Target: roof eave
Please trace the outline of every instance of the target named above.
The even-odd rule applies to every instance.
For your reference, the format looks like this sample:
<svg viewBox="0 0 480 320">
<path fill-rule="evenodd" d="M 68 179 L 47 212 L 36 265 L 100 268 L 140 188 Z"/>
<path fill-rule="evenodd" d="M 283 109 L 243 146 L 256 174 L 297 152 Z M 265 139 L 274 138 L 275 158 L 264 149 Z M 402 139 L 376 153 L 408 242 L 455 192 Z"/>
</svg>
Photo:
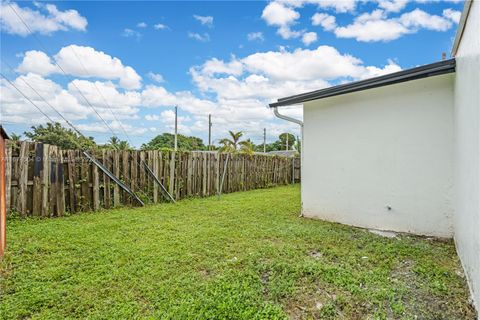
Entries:
<svg viewBox="0 0 480 320">
<path fill-rule="evenodd" d="M 349 83 L 314 91 L 279 99 L 274 103 L 269 104 L 270 108 L 300 104 L 309 101 L 365 90 L 371 89 L 403 82 L 420 79 L 443 74 L 455 72 L 455 58 L 442 61 L 397 72 L 381 76 Z"/>
<path fill-rule="evenodd" d="M 0 125 L 0 136 L 4 139 L 10 139 L 8 135 L 4 129 L 2 125 Z"/>
<path fill-rule="evenodd" d="M 454 57 L 456 54 L 461 41 L 466 24 L 467 19 L 472 5 L 474 0 L 469 1 L 470 0 L 465 1 L 464 6 L 459 23 L 458 25 L 456 34 L 451 52 L 451 56 Z"/>
</svg>

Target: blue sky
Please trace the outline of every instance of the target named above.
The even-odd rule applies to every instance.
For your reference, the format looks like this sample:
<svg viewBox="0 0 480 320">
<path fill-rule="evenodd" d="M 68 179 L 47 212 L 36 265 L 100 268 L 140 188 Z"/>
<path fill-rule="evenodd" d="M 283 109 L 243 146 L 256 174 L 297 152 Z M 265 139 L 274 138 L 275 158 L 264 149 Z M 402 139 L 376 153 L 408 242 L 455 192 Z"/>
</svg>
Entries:
<svg viewBox="0 0 480 320">
<path fill-rule="evenodd" d="M 276 0 L 278 1 L 146 2 L 81 1 L 75 2 L 2 2 L 1 21 L 1 71 L 19 88 L 55 120 L 60 120 L 45 102 L 28 87 L 27 82 L 84 132 L 102 143 L 113 135 L 89 105 L 90 103 L 121 139 L 130 139 L 137 147 L 161 132 L 171 132 L 173 127 L 172 106 L 179 105 L 180 133 L 207 138 L 207 116 L 212 113 L 214 140 L 224 137 L 229 129 L 244 131 L 246 137 L 261 143 L 263 128 L 267 128 L 268 140 L 273 141 L 278 134 L 287 130 L 299 134 L 296 126 L 276 119 L 265 104 L 281 97 L 355 80 L 362 79 L 440 60 L 442 52 L 449 54 L 463 5 L 462 1 L 416 1 L 396 0 L 382 1 Z M 11 132 L 21 133 L 31 125 L 43 123 L 47 120 L 2 78 L 1 87 L 1 123 Z M 301 118 L 301 107 L 292 107 L 286 112 Z M 58 64 L 66 71 L 67 77 L 57 68 Z M 17 15 L 23 18 L 29 29 L 24 26 Z"/>
</svg>

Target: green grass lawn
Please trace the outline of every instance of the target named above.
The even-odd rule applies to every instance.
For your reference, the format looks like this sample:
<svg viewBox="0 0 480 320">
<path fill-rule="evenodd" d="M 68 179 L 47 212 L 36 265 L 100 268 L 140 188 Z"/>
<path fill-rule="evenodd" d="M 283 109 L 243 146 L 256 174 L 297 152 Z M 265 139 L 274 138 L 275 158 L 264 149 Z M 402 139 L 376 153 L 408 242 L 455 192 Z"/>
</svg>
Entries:
<svg viewBox="0 0 480 320">
<path fill-rule="evenodd" d="M 8 252 L 0 267 L 0 319 L 28 318 L 89 318 L 245 319 L 319 318 L 326 319 L 416 319 L 474 319 L 474 311 L 468 303 L 468 289 L 452 242 L 405 236 L 393 239 L 383 238 L 360 229 L 298 217 L 300 209 L 299 185 L 237 193 L 203 199 L 184 200 L 176 204 L 166 204 L 130 209 L 126 208 L 54 219 L 34 220 L 13 219 L 8 221 Z"/>
</svg>

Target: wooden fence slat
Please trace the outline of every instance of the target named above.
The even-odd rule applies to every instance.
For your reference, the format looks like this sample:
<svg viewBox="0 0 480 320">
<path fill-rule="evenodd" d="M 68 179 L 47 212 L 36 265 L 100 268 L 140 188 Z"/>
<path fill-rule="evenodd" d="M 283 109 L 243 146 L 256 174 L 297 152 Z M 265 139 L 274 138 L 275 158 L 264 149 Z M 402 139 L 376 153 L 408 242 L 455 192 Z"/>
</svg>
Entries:
<svg viewBox="0 0 480 320">
<path fill-rule="evenodd" d="M 18 212 L 23 216 L 27 216 L 27 194 L 28 172 L 28 163 L 29 165 L 28 152 L 29 146 L 28 142 L 23 141 L 20 145 L 20 151 L 18 160 L 18 164 L 17 187 L 18 185 L 17 202 L 16 207 Z"/>
<path fill-rule="evenodd" d="M 97 212 L 100 208 L 100 196 L 99 177 L 98 166 L 93 166 L 92 171 L 93 195 L 93 210 Z"/>
<path fill-rule="evenodd" d="M 57 164 L 58 170 L 57 182 L 58 186 L 57 188 L 58 192 L 57 199 L 57 204 L 58 216 L 63 216 L 65 213 L 65 186 L 64 188 L 65 183 L 64 172 L 63 155 L 61 150 L 58 150 L 58 160 Z"/>
<path fill-rule="evenodd" d="M 6 161 L 5 165 L 6 169 L 6 204 L 7 214 L 12 209 L 11 204 L 11 193 L 12 173 L 12 148 L 11 143 L 7 143 L 6 154 Z"/>
<path fill-rule="evenodd" d="M 114 150 L 116 151 L 112 151 L 113 157 L 113 171 L 110 171 L 117 177 L 121 176 L 120 175 L 119 155 L 119 151 Z M 119 187 L 116 183 L 114 184 L 113 185 L 113 199 L 114 205 L 115 207 L 120 206 L 120 194 Z"/>
<path fill-rule="evenodd" d="M 174 150 L 170 155 L 171 159 L 170 160 L 170 164 L 169 183 L 169 193 L 173 196 L 175 196 L 174 191 L 174 190 L 175 184 L 174 186 L 175 180 L 175 172 L 176 162 L 175 164 L 176 157 L 176 153 Z M 176 196 L 175 199 L 176 200 L 177 200 Z"/>
</svg>

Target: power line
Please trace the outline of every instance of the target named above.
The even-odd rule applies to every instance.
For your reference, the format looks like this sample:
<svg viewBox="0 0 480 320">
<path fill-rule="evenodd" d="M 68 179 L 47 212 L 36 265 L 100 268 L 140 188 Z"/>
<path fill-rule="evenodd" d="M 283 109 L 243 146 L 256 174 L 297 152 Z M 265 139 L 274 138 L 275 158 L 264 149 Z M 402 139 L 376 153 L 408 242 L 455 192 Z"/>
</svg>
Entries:
<svg viewBox="0 0 480 320">
<path fill-rule="evenodd" d="M 30 33 L 36 40 L 43 49 L 44 50 L 50 55 L 52 55 L 50 53 L 40 40 L 32 31 L 28 25 L 21 16 L 10 3 L 7 3 L 12 10 L 19 19 L 25 26 Z M 95 108 L 86 97 L 83 93 L 74 82 L 75 81 L 71 81 L 72 85 L 76 88 L 79 93 L 84 99 L 87 103 L 97 115 L 103 122 L 106 126 L 112 133 L 115 136 L 117 136 L 113 130 L 98 112 Z M 64 75 L 70 78 L 64 70 L 57 62 L 55 59 L 51 59 L 60 70 L 61 70 Z"/>
<path fill-rule="evenodd" d="M 2 73 L 0 73 L 1 76 L 7 81 L 24 97 L 33 105 L 46 117 L 51 121 L 49 122 L 55 123 L 55 121 L 51 118 L 37 105 L 27 96 L 12 82 Z M 138 183 L 136 183 L 131 178 L 130 180 L 130 184 L 134 184 L 137 188 L 139 191 L 143 192 L 140 187 Z M 88 138 L 72 125 L 71 125 L 79 134 L 80 135 L 85 139 L 89 139 Z M 113 167 L 113 162 L 108 159 L 104 159 L 107 160 Z M 54 108 L 57 112 L 61 115 L 59 111 Z M 46 101 L 43 97 L 39 96 L 43 99 L 42 100 Z M 52 108 L 54 107 L 49 104 Z M 88 154 L 84 152 L 87 156 Z M 63 115 L 62 118 L 64 118 Z"/>
<path fill-rule="evenodd" d="M 101 92 L 97 85 L 96 86 L 96 82 L 93 82 L 93 84 L 99 94 L 107 107 L 114 118 L 119 124 L 121 128 L 131 145 L 133 145 L 132 141 L 129 136 L 122 124 L 118 119 L 112 109 L 110 105 L 107 101 L 105 97 Z M 79 57 L 75 49 L 74 50 L 74 46 L 70 46 L 71 49 L 74 54 L 82 67 L 86 74 L 90 74 L 89 73 L 85 66 Z"/>
<path fill-rule="evenodd" d="M 47 118 L 53 123 L 56 122 L 51 118 L 38 106 L 29 98 L 11 81 L 2 73 L 0 73 L 0 74 L 5 80 L 9 82 L 11 86 L 12 86 L 26 99 Z"/>
<path fill-rule="evenodd" d="M 83 136 L 81 132 L 67 119 L 52 105 L 42 96 L 39 94 L 37 90 L 28 83 L 24 78 L 20 77 L 18 73 L 4 60 L 2 60 L 4 64 L 6 64 L 13 72 L 19 76 L 17 79 L 21 79 L 31 90 L 35 92 L 37 96 L 41 99 L 48 105 L 65 121 L 75 132 L 81 136 Z M 8 78 L 7 81 L 9 81 Z"/>
</svg>

